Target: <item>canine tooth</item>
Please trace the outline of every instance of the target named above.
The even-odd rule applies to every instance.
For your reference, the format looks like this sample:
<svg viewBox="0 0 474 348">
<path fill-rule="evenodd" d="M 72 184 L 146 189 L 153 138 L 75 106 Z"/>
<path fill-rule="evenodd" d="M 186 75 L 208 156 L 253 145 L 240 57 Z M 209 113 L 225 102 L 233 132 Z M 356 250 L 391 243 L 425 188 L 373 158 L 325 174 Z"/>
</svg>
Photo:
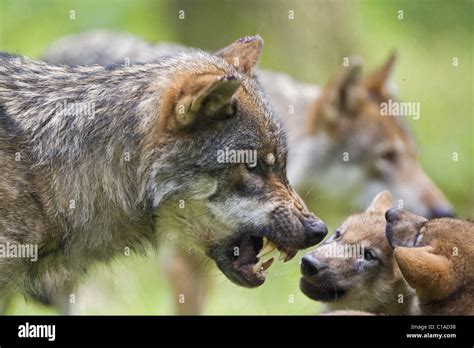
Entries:
<svg viewBox="0 0 474 348">
<path fill-rule="evenodd" d="M 262 247 L 262 248 L 257 255 L 257 258 L 261 258 L 261 257 L 266 255 L 273 251 L 276 247 L 277 246 L 273 243 L 274 242 L 268 241 L 264 247 Z"/>
<path fill-rule="evenodd" d="M 271 258 L 268 260 L 264 262 L 263 263 L 261 267 L 265 270 L 267 270 L 272 264 L 274 260 L 273 256 L 272 258 Z"/>
<path fill-rule="evenodd" d="M 281 261 L 285 260 L 288 256 L 288 255 L 285 251 L 281 251 L 280 249 L 279 261 Z"/>
<path fill-rule="evenodd" d="M 253 266 L 252 271 L 253 269 L 253 273 L 257 273 L 260 269 L 262 267 L 263 261 L 264 260 L 260 260 Z"/>
</svg>

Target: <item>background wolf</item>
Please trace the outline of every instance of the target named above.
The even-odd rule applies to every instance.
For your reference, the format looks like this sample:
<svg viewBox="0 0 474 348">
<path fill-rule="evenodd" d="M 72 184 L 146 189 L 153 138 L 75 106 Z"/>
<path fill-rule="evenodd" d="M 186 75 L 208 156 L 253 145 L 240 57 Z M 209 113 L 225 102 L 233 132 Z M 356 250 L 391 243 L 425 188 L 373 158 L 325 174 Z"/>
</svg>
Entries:
<svg viewBox="0 0 474 348">
<path fill-rule="evenodd" d="M 308 211 L 302 201 L 289 185 L 286 176 L 286 138 L 252 72 L 264 43 L 259 37 L 246 37 L 223 49 L 218 57 L 197 50 L 162 59 L 158 62 L 134 65 L 130 67 L 58 67 L 20 57 L 0 56 L 0 156 L 4 165 L 0 179 L 0 243 L 39 245 L 39 260 L 33 263 L 21 258 L 0 259 L 0 290 L 4 292 L 17 288 L 23 293 L 39 295 L 42 285 L 47 284 L 52 292 L 76 281 L 94 261 L 107 261 L 127 251 L 142 251 L 165 232 L 171 233 L 179 242 L 200 250 L 212 258 L 227 277 L 239 285 L 250 287 L 261 285 L 271 261 L 263 262 L 257 255 L 265 240 L 280 249 L 285 258 L 292 258 L 297 250 L 318 243 L 327 232 L 325 225 Z M 248 168 L 245 163 L 229 164 L 216 162 L 217 150 L 225 147 L 257 150 L 259 161 L 257 168 Z M 70 114 L 58 109 L 64 105 L 93 104 L 94 115 Z M 179 202 L 184 202 L 185 208 L 179 209 Z"/>
<path fill-rule="evenodd" d="M 380 118 L 379 103 L 396 98 L 394 85 L 389 78 L 397 57 L 391 56 L 385 64 L 363 79 L 360 59 L 354 58 L 348 67 L 342 69 L 332 81 L 322 88 L 298 81 L 285 74 L 261 70 L 257 74 L 272 104 L 288 130 L 290 145 L 289 174 L 290 180 L 305 197 L 322 195 L 327 198 L 332 196 L 336 200 L 349 199 L 356 208 L 364 207 L 376 193 L 383 189 L 388 189 L 394 193 L 398 205 L 400 200 L 405 207 L 430 217 L 452 215 L 452 210 L 446 198 L 427 176 L 417 161 L 414 141 L 404 121 L 395 117 Z M 180 45 L 169 43 L 151 44 L 130 34 L 101 31 L 96 31 L 62 38 L 52 45 L 44 55 L 44 59 L 55 64 L 85 65 L 90 64 L 132 64 L 138 61 L 146 61 L 190 49 Z M 167 265 L 175 292 L 193 295 L 187 296 L 188 302 L 177 306 L 179 312 L 190 313 L 200 312 L 207 286 L 202 276 L 202 261 L 194 256 L 178 251 Z M 346 152 L 350 160 L 343 160 Z"/>
</svg>

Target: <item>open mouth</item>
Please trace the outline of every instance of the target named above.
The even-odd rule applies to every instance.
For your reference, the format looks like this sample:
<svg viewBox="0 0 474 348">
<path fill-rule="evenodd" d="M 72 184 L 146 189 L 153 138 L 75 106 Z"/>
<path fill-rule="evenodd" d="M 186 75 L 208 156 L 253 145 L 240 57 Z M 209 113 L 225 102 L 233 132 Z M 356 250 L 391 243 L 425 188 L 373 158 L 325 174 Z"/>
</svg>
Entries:
<svg viewBox="0 0 474 348">
<path fill-rule="evenodd" d="M 338 301 L 336 300 L 343 298 L 347 294 L 347 290 L 343 288 L 337 286 L 326 284 L 322 285 L 314 282 L 306 277 L 302 277 L 300 280 L 300 288 L 303 293 L 308 297 L 316 301 L 331 302 Z"/>
<path fill-rule="evenodd" d="M 298 250 L 294 249 L 289 249 L 282 246 L 278 245 L 273 241 L 263 237 L 245 235 L 234 244 L 233 242 L 231 259 L 223 260 L 216 260 L 218 267 L 225 273 L 228 278 L 239 285 L 247 287 L 256 287 L 264 283 L 270 267 L 277 256 L 280 261 L 286 262 L 292 259 L 296 254 Z M 273 257 L 274 251 L 279 251 L 279 255 Z"/>
</svg>

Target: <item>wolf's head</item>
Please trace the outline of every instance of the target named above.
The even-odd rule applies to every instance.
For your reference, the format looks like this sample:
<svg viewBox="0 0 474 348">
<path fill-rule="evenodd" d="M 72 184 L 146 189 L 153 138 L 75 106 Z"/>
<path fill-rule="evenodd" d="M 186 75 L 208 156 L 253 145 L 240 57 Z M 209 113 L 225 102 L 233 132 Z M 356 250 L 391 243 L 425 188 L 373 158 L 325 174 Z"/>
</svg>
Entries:
<svg viewBox="0 0 474 348">
<path fill-rule="evenodd" d="M 200 51 L 178 55 L 168 72 L 169 79 L 161 84 L 160 113 L 157 126 L 149 137 L 155 140 L 152 147 L 159 156 L 154 166 L 153 175 L 157 184 L 153 189 L 157 211 L 158 228 L 164 224 L 178 240 L 201 249 L 214 260 L 227 277 L 238 284 L 250 287 L 258 286 L 264 282 L 266 269 L 271 265 L 272 259 L 264 261 L 259 259 L 276 247 L 281 251 L 283 260 L 287 260 L 294 256 L 297 250 L 311 246 L 322 240 L 327 232 L 325 225 L 311 213 L 289 184 L 286 175 L 287 148 L 285 134 L 276 120 L 252 71 L 259 57 L 263 43 L 260 37 L 246 37 L 212 55 Z"/>
<path fill-rule="evenodd" d="M 392 208 L 386 212 L 386 233 L 388 241 L 394 249 L 395 258 L 402 273 L 408 283 L 415 289 L 420 301 L 427 302 L 443 300 L 466 287 L 473 286 L 474 278 L 474 222 L 445 218 L 429 220 L 422 217 L 403 210 Z"/>
<path fill-rule="evenodd" d="M 406 296 L 411 296 L 408 286 L 403 280 L 393 257 L 393 253 L 385 236 L 385 225 L 384 212 L 392 206 L 392 198 L 389 192 L 385 191 L 378 194 L 366 211 L 350 216 L 335 232 L 332 237 L 302 258 L 301 269 L 303 276 L 300 281 L 300 288 L 307 296 L 315 300 L 325 302 L 331 310 L 344 309 L 354 309 L 378 313 L 402 314 L 411 309 L 403 304 L 410 306 L 410 300 Z"/>
<path fill-rule="evenodd" d="M 407 127 L 404 118 L 411 115 L 399 115 L 400 106 L 394 93 L 390 78 L 396 58 L 394 53 L 383 66 L 366 77 L 362 78 L 362 64 L 357 58 L 336 77 L 325 86 L 320 96 L 307 113 L 303 147 L 294 149 L 301 159 L 298 164 L 301 168 L 299 176 L 303 186 L 315 184 L 311 180 L 335 193 L 342 190 L 345 194 L 351 192 L 355 206 L 363 206 L 378 192 L 385 189 L 393 194 L 395 202 L 402 201 L 405 208 L 419 213 L 429 218 L 452 215 L 452 209 L 446 198 L 425 173 L 418 160 L 414 140 Z M 309 177 L 307 173 L 319 173 Z"/>
</svg>

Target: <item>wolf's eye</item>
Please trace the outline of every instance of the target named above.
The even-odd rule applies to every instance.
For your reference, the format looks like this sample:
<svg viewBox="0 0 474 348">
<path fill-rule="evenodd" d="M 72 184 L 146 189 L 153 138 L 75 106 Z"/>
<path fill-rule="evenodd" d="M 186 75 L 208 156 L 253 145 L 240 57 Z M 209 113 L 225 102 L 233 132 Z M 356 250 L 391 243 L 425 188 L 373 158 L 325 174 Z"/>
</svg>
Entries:
<svg viewBox="0 0 474 348">
<path fill-rule="evenodd" d="M 396 151 L 392 149 L 393 150 L 388 150 L 381 154 L 381 158 L 391 163 L 395 163 L 397 160 L 397 153 Z"/>
<path fill-rule="evenodd" d="M 369 250 L 365 250 L 364 253 L 364 259 L 367 261 L 371 261 L 376 259 L 375 256 L 373 252 Z"/>
</svg>

